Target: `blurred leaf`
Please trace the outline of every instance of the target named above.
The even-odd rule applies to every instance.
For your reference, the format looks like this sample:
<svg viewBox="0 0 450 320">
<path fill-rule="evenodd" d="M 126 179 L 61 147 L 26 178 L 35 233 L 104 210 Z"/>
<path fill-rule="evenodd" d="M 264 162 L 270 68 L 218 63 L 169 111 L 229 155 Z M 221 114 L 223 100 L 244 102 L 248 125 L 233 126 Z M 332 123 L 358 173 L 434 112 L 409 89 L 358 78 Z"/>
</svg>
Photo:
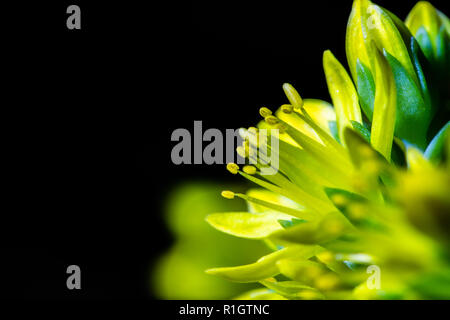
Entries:
<svg viewBox="0 0 450 320">
<path fill-rule="evenodd" d="M 317 289 L 307 286 L 295 281 L 280 281 L 264 280 L 260 282 L 268 288 L 273 290 L 277 293 L 289 299 L 295 299 L 293 300 L 302 299 L 323 299 L 324 297 Z"/>
<path fill-rule="evenodd" d="M 278 220 L 278 221 L 283 228 L 286 229 L 293 226 L 303 223 L 307 222 L 306 220 L 302 219 L 292 218 L 292 220 Z"/>
<path fill-rule="evenodd" d="M 286 298 L 273 292 L 274 291 L 269 289 L 263 288 L 259 289 L 255 289 L 238 296 L 233 299 L 236 300 L 287 300 Z"/>
<path fill-rule="evenodd" d="M 277 261 L 286 257 L 309 258 L 316 249 L 309 246 L 290 246 L 272 253 L 261 258 L 256 262 L 252 264 L 234 267 L 230 267 L 207 269 L 207 274 L 216 275 L 231 281 L 240 282 L 257 282 L 277 275 L 279 271 L 276 265 Z"/>
<path fill-rule="evenodd" d="M 371 135 L 369 129 L 364 125 L 354 121 L 350 122 L 352 123 L 353 129 L 359 133 L 366 141 L 370 143 L 370 137 Z"/>
<path fill-rule="evenodd" d="M 213 265 L 236 265 L 243 264 L 256 259 L 270 251 L 262 242 L 231 237 L 212 228 L 205 221 L 205 217 L 212 212 L 216 211 L 237 210 L 235 211 L 245 210 L 246 206 L 244 201 L 232 201 L 225 199 L 220 196 L 223 186 L 206 182 L 191 182 L 174 189 L 166 201 L 166 218 L 168 225 L 174 236 L 174 245 L 157 261 L 152 271 L 152 286 L 156 296 L 165 299 L 225 299 L 230 298 L 245 290 L 251 290 L 255 285 L 238 284 L 232 283 L 220 278 L 207 275 L 204 271 Z M 228 186 L 234 190 L 239 189 L 239 185 Z M 234 253 L 225 255 L 221 253 L 230 251 Z"/>
<path fill-rule="evenodd" d="M 450 120 L 438 133 L 433 139 L 426 149 L 425 154 L 424 154 L 427 159 L 434 163 L 438 163 L 443 160 L 442 159 L 444 154 L 444 150 L 445 142 L 447 138 L 450 134 Z"/>
</svg>

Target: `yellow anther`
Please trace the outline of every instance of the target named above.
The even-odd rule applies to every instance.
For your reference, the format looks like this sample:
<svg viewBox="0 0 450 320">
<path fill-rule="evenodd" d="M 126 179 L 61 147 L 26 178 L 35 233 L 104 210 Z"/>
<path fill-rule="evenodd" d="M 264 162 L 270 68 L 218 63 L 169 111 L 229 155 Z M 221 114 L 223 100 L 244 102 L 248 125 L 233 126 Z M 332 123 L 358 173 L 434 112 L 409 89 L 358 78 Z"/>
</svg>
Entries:
<svg viewBox="0 0 450 320">
<path fill-rule="evenodd" d="M 341 194 L 334 194 L 331 198 L 332 202 L 337 206 L 340 207 L 344 206 L 348 203 L 348 199 L 346 197 Z"/>
<path fill-rule="evenodd" d="M 228 163 L 227 166 L 227 170 L 233 174 L 237 174 L 239 169 L 239 166 L 237 164 L 233 163 Z"/>
<path fill-rule="evenodd" d="M 262 117 L 265 118 L 271 115 L 272 115 L 272 111 L 269 109 L 265 107 L 263 107 L 259 109 L 259 112 Z"/>
<path fill-rule="evenodd" d="M 270 115 L 272 116 L 269 116 L 265 117 L 265 121 L 269 124 L 274 125 L 278 123 L 279 122 L 278 118 L 275 118 L 277 117 Z"/>
<path fill-rule="evenodd" d="M 282 113 L 283 112 L 287 114 L 289 114 L 293 112 L 293 106 L 289 104 L 285 104 L 281 106 Z"/>
<path fill-rule="evenodd" d="M 231 191 L 222 191 L 221 193 L 222 197 L 226 198 L 227 199 L 234 199 L 235 195 L 235 193 Z"/>
<path fill-rule="evenodd" d="M 283 84 L 283 89 L 290 103 L 294 108 L 298 109 L 302 108 L 303 104 L 303 101 L 301 97 L 294 87 L 288 83 L 284 83 L 286 84 Z"/>
<path fill-rule="evenodd" d="M 257 172 L 256 167 L 249 165 L 247 165 L 243 167 L 243 171 L 248 174 L 250 175 L 254 175 Z"/>
</svg>

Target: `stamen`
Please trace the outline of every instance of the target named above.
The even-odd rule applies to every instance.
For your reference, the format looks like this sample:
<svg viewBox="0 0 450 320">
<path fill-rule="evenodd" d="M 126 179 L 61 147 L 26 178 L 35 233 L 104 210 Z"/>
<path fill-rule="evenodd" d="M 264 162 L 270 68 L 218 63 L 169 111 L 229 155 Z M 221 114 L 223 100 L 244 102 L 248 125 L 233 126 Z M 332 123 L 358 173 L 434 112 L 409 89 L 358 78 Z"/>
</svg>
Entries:
<svg viewBox="0 0 450 320">
<path fill-rule="evenodd" d="M 303 104 L 303 101 L 301 97 L 294 87 L 288 83 L 284 83 L 286 84 L 283 84 L 283 89 L 287 97 L 291 104 L 294 108 L 298 109 L 302 108 Z"/>
<path fill-rule="evenodd" d="M 227 170 L 233 174 L 237 174 L 239 169 L 239 166 L 237 164 L 233 163 L 228 163 L 227 166 Z"/>
<path fill-rule="evenodd" d="M 292 113 L 294 108 L 293 107 L 293 106 L 289 104 L 285 104 L 281 106 L 282 113 L 283 112 L 285 113 L 288 114 Z"/>
<path fill-rule="evenodd" d="M 248 174 L 250 175 L 254 175 L 257 171 L 255 167 L 250 165 L 247 165 L 243 167 L 243 171 Z"/>
<path fill-rule="evenodd" d="M 269 109 L 265 107 L 263 107 L 259 109 L 259 112 L 262 117 L 265 118 L 271 115 L 272 115 L 272 111 Z"/>
<path fill-rule="evenodd" d="M 270 115 L 270 116 L 265 117 L 265 120 L 268 124 L 273 125 L 277 124 L 279 122 L 278 118 L 277 118 L 274 116 Z"/>
<path fill-rule="evenodd" d="M 234 199 L 235 194 L 233 193 L 235 192 L 229 191 L 222 191 L 221 193 L 222 197 L 226 198 L 227 199 Z"/>
</svg>

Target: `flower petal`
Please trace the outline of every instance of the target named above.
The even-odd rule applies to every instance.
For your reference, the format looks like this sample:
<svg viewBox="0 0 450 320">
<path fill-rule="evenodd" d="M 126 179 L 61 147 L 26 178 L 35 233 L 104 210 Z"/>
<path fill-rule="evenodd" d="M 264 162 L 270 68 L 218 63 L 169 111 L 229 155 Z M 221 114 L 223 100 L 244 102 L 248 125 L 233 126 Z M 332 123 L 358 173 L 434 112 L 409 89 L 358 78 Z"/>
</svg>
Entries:
<svg viewBox="0 0 450 320">
<path fill-rule="evenodd" d="M 279 224 L 278 219 L 289 220 L 293 217 L 285 214 L 272 211 L 261 212 L 256 214 L 245 212 L 214 213 L 207 216 L 206 221 L 212 226 L 218 230 L 238 237 L 254 239 L 261 239 L 266 237 L 278 230 L 283 230 L 283 227 Z"/>
<path fill-rule="evenodd" d="M 362 123 L 361 113 L 358 100 L 358 96 L 352 81 L 344 68 L 330 51 L 325 51 L 323 57 L 323 64 L 329 91 L 332 98 L 335 109 L 340 138 L 343 142 L 343 131 L 346 126 L 351 126 L 350 121 L 356 121 Z"/>
<path fill-rule="evenodd" d="M 394 134 L 396 115 L 396 90 L 394 78 L 390 67 L 387 61 L 375 47 L 373 50 L 375 58 L 374 61 L 376 77 L 376 82 L 375 103 L 371 134 L 371 145 L 378 151 L 390 162 L 391 152 Z"/>
<path fill-rule="evenodd" d="M 316 254 L 317 248 L 316 246 L 297 246 L 290 246 L 277 251 L 263 257 L 256 262 L 252 264 L 235 267 L 215 268 L 206 270 L 206 273 L 219 276 L 228 280 L 238 282 L 254 282 L 261 281 L 279 274 L 279 270 L 276 264 L 279 260 L 287 258 L 287 257 L 301 259 L 307 259 Z"/>
</svg>

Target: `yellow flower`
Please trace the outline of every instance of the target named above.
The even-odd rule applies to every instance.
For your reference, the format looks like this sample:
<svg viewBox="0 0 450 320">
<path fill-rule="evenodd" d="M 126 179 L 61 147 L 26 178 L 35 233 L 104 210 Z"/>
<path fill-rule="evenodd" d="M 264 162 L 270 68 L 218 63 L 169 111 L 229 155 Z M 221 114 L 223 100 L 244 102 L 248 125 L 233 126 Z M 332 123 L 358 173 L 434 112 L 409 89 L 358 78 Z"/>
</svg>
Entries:
<svg viewBox="0 0 450 320">
<path fill-rule="evenodd" d="M 450 199 L 450 139 L 448 118 L 440 119 L 444 124 L 433 138 L 429 138 L 430 124 L 437 111 L 443 108 L 442 100 L 431 99 L 419 57 L 421 50 L 403 23 L 391 13 L 366 0 L 355 0 L 347 31 L 347 55 L 353 80 L 329 50 L 324 53 L 323 61 L 326 78 L 333 106 L 323 101 L 302 98 L 290 84 L 283 85 L 288 102 L 274 112 L 265 107 L 259 111 L 263 119 L 256 127 L 241 131 L 245 141 L 238 151 L 254 165 L 241 169 L 232 163 L 227 166 L 231 173 L 240 175 L 260 186 L 245 193 L 223 192 L 225 198 L 240 198 L 247 202 L 249 211 L 239 212 L 213 213 L 206 218 L 207 222 L 218 230 L 238 237 L 263 241 L 274 251 L 254 262 L 243 266 L 210 269 L 206 272 L 236 282 L 258 282 L 276 295 L 272 295 L 265 289 L 254 291 L 239 298 L 283 297 L 289 299 L 450 298 Z M 265 146 L 268 152 L 276 152 L 279 158 L 279 171 L 273 175 L 262 176 L 259 169 L 266 164 L 256 154 L 244 150 Z M 277 137 L 277 148 L 271 148 L 272 139 L 259 139 L 259 129 L 284 128 Z M 430 19 L 420 18 L 416 7 L 408 19 L 415 28 Z M 381 272 L 371 278 L 367 271 Z"/>
</svg>

